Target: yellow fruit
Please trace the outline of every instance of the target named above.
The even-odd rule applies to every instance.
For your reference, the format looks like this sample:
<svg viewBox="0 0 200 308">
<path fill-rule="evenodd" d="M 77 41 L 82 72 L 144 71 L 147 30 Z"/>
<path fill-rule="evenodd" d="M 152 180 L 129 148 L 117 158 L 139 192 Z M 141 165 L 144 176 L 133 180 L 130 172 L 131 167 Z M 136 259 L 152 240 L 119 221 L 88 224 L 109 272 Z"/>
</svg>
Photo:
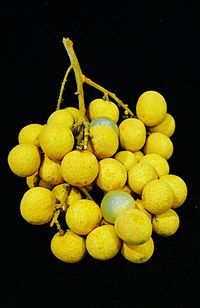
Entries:
<svg viewBox="0 0 200 308">
<path fill-rule="evenodd" d="M 57 162 L 50 159 L 49 159 L 47 155 L 44 155 L 44 158 L 40 167 L 39 171 L 39 175 L 41 179 L 53 185 L 57 185 L 60 184 L 64 182 L 64 180 L 61 175 L 61 168 L 60 163 L 58 160 Z"/>
<path fill-rule="evenodd" d="M 125 210 L 122 212 L 116 217 L 114 225 L 116 232 L 121 239 L 125 242 L 131 244 L 142 244 L 149 240 L 152 234 L 152 226 L 151 221 L 147 215 L 143 212 L 140 210 L 134 208 L 130 208 L 130 209 Z"/>
<path fill-rule="evenodd" d="M 140 195 L 142 192 L 146 184 L 150 181 L 158 178 L 157 174 L 153 166 L 147 163 L 143 162 L 138 162 L 138 163 L 132 166 L 128 171 L 128 184 L 132 190 L 134 192 Z"/>
<path fill-rule="evenodd" d="M 61 109 L 57 110 L 50 114 L 50 115 L 47 120 L 47 124 L 61 124 L 69 128 L 71 128 L 74 122 L 74 119 L 71 113 L 65 108 L 66 109 Z"/>
<path fill-rule="evenodd" d="M 152 214 L 146 210 L 145 210 L 142 200 L 138 199 L 136 199 L 135 204 L 135 208 L 140 210 L 145 213 L 150 220 L 152 220 Z"/>
<path fill-rule="evenodd" d="M 153 231 L 159 235 L 165 237 L 173 235 L 178 229 L 180 224 L 180 220 L 178 214 L 172 209 L 170 209 L 160 214 L 155 215 L 153 218 L 152 224 L 153 226 Z"/>
<path fill-rule="evenodd" d="M 116 233 L 115 229 L 113 225 L 106 224 L 97 227 L 94 229 L 87 235 L 86 240 L 86 247 L 89 254 L 94 258 L 100 260 L 107 260 L 112 258 L 116 256 L 120 250 L 121 248 L 122 242 L 121 240 Z"/>
<path fill-rule="evenodd" d="M 144 162 L 148 163 L 153 166 L 157 173 L 158 177 L 162 176 L 163 175 L 168 174 L 170 169 L 168 161 L 162 156 L 160 154 L 156 153 L 145 154 L 141 159 L 140 162 Z"/>
<path fill-rule="evenodd" d="M 82 197 L 80 191 L 75 187 L 70 187 L 65 183 L 57 185 L 52 189 L 52 191 L 55 195 L 56 199 L 59 203 L 64 204 L 66 203 L 69 206 L 74 202 L 78 200 L 82 199 Z"/>
<path fill-rule="evenodd" d="M 99 98 L 93 100 L 89 103 L 87 111 L 87 115 L 90 120 L 92 120 L 97 117 L 101 117 L 106 116 L 112 119 L 116 122 L 118 121 L 119 117 L 119 109 L 115 103 L 111 101 L 106 100 Z"/>
<path fill-rule="evenodd" d="M 114 158 L 122 163 L 125 167 L 127 171 L 131 168 L 130 167 L 138 162 L 138 160 L 134 153 L 133 153 L 130 151 L 121 151 L 117 152 L 114 156 Z"/>
<path fill-rule="evenodd" d="M 151 133 L 147 138 L 144 148 L 144 154 L 156 153 L 161 155 L 162 156 L 167 160 L 172 156 L 173 152 L 173 144 L 170 138 L 167 136 L 161 133 L 157 132 L 153 133 Z"/>
<path fill-rule="evenodd" d="M 80 116 L 80 112 L 78 108 L 72 107 L 66 107 L 65 110 L 66 110 L 72 115 L 74 119 L 74 123 L 77 122 Z"/>
<path fill-rule="evenodd" d="M 26 182 L 29 188 L 32 188 L 38 186 L 40 187 L 44 187 L 50 190 L 55 186 L 47 182 L 42 179 L 40 179 L 38 172 L 34 173 L 33 175 L 26 177 Z"/>
<path fill-rule="evenodd" d="M 51 241 L 51 245 L 50 245 L 53 255 L 60 260 L 67 263 L 76 263 L 82 260 L 86 255 L 87 254 L 85 240 L 84 238 L 76 234 L 72 231 L 68 229 L 64 235 L 60 235 L 58 231 L 53 237 Z"/>
<path fill-rule="evenodd" d="M 179 176 L 172 174 L 167 174 L 169 175 L 164 175 L 160 178 L 164 181 L 169 184 L 172 189 L 173 189 L 174 195 L 174 201 L 172 207 L 174 209 L 179 207 L 185 202 L 188 192 L 187 186 L 184 180 Z"/>
<path fill-rule="evenodd" d="M 138 161 L 139 162 L 144 155 L 144 153 L 143 152 L 139 150 L 140 151 L 135 151 L 134 154 L 136 157 Z"/>
<path fill-rule="evenodd" d="M 37 145 L 35 146 L 39 146 L 39 144 L 38 137 L 41 132 L 43 125 L 35 123 L 33 123 L 25 126 L 21 129 L 18 135 L 18 142 L 21 143 L 31 143 Z"/>
<path fill-rule="evenodd" d="M 144 243 L 139 245 L 129 244 L 125 242 L 123 242 L 121 252 L 124 258 L 131 262 L 135 263 L 140 264 L 147 262 L 152 256 L 154 252 L 154 242 L 151 236 L 150 239 Z"/>
<path fill-rule="evenodd" d="M 108 191 L 116 189 L 120 189 L 123 188 L 126 182 L 127 178 L 127 172 L 125 166 L 114 158 L 105 158 L 99 161 L 99 172 L 96 181 L 97 186 L 103 190 L 104 191 Z"/>
<path fill-rule="evenodd" d="M 73 186 L 83 186 L 90 185 L 96 178 L 98 174 L 99 170 L 99 166 L 98 161 L 95 155 L 89 151 L 87 150 L 80 151 L 76 150 L 74 150 L 66 154 L 61 163 L 61 174 L 65 181 Z"/>
<path fill-rule="evenodd" d="M 8 155 L 8 164 L 12 172 L 16 175 L 21 177 L 25 177 L 29 176 L 33 174 L 39 169 L 41 161 L 41 158 L 39 150 L 37 146 L 33 144 L 29 143 L 24 143 L 16 145 L 14 148 L 12 148 Z"/>
<path fill-rule="evenodd" d="M 94 229 L 100 222 L 102 218 L 102 214 L 99 206 L 92 200 L 85 199 L 81 199 L 74 202 L 73 202 L 67 210 L 66 215 L 66 222 L 68 226 L 71 230 L 77 234 L 82 235 L 86 235 Z"/>
<path fill-rule="evenodd" d="M 100 159 L 113 156 L 116 152 L 118 148 L 119 144 L 119 139 L 115 131 L 110 127 L 102 125 L 96 125 L 90 128 L 90 134 L 89 145 L 88 149 L 90 149 L 95 155 L 98 159 Z"/>
<path fill-rule="evenodd" d="M 142 195 L 142 202 L 146 210 L 153 214 L 158 214 L 162 213 L 171 208 L 174 202 L 174 193 L 170 185 L 163 180 L 159 179 L 155 179 L 157 180 L 153 180 L 146 184 L 143 190 Z"/>
<path fill-rule="evenodd" d="M 48 124 L 43 127 L 41 134 L 39 136 L 39 142 L 41 147 L 43 151 L 50 159 L 55 160 L 62 160 L 65 155 L 73 149 L 74 143 L 74 137 L 70 128 L 69 128 L 62 124 Z"/>
<path fill-rule="evenodd" d="M 35 225 L 40 225 L 48 223 L 51 219 L 52 219 L 56 203 L 55 197 L 51 190 L 46 189 L 48 188 L 40 187 L 33 187 L 26 191 L 22 198 L 20 205 L 20 211 L 23 218 L 29 223 Z"/>
<path fill-rule="evenodd" d="M 147 126 L 154 126 L 160 123 L 164 118 L 166 114 L 167 110 L 167 104 L 164 98 L 161 94 L 156 91 L 153 91 L 149 90 L 151 91 L 146 91 L 141 94 L 136 104 L 136 113 L 138 118 Z"/>
<path fill-rule="evenodd" d="M 157 125 L 149 128 L 150 132 L 159 132 L 166 135 L 166 136 L 170 137 L 174 134 L 175 128 L 175 121 L 172 115 L 168 113 L 167 112 L 163 120 Z"/>
<path fill-rule="evenodd" d="M 122 149 L 127 150 L 133 152 L 137 151 L 141 149 L 145 143 L 146 139 L 146 129 L 144 123 L 138 119 L 134 118 L 130 118 L 122 121 L 119 126 L 119 134 L 120 144 L 122 148 Z"/>
</svg>

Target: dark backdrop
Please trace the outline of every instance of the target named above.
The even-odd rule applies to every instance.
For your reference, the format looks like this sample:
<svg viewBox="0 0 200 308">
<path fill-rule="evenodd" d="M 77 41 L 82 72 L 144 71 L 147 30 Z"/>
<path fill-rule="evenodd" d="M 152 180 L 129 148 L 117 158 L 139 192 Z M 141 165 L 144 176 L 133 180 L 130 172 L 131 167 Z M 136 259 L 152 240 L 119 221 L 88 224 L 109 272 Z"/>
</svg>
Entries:
<svg viewBox="0 0 200 308">
<path fill-rule="evenodd" d="M 1 307 L 17 307 L 23 304 L 45 305 L 62 303 L 67 306 L 76 307 L 148 307 L 198 307 L 199 301 L 195 302 L 199 271 L 199 168 L 198 132 L 199 112 L 199 23 L 199 1 L 141 1 L 105 1 L 60 1 L 20 2 L 1 4 L 0 15 L 1 41 L 1 152 L 1 230 L 1 283 L 4 287 L 0 300 Z M 174 152 L 170 161 L 171 171 L 184 179 L 188 186 L 188 196 L 186 202 L 179 210 L 181 224 L 176 234 L 170 238 L 155 238 L 155 251 L 153 256 L 147 263 L 138 265 L 128 262 L 119 255 L 113 259 L 105 262 L 96 261 L 88 256 L 80 263 L 71 265 L 60 262 L 52 255 L 49 246 L 53 231 L 47 226 L 31 226 L 22 219 L 19 212 L 19 203 L 27 187 L 24 180 L 15 176 L 9 169 L 7 163 L 8 152 L 17 142 L 17 136 L 20 129 L 31 122 L 44 123 L 49 115 L 55 109 L 63 76 L 69 64 L 69 59 L 62 43 L 62 37 L 68 37 L 73 41 L 75 50 L 84 74 L 114 93 L 134 110 L 137 99 L 143 91 L 153 89 L 164 95 L 168 105 L 168 111 L 174 116 L 176 123 L 176 130 L 173 136 Z M 77 104 L 73 80 L 68 82 L 64 95 L 66 105 Z M 99 94 L 86 86 L 86 101 Z"/>
</svg>

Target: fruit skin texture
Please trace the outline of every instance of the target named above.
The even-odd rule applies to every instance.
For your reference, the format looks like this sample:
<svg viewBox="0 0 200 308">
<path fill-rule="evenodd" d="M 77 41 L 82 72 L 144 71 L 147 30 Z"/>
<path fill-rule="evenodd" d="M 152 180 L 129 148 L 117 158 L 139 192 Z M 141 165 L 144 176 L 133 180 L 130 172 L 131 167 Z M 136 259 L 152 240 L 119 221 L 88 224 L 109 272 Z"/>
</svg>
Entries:
<svg viewBox="0 0 200 308">
<path fill-rule="evenodd" d="M 123 150 L 125 151 L 120 151 L 115 154 L 114 157 L 114 158 L 122 163 L 125 167 L 127 171 L 131 168 L 130 167 L 138 162 L 138 160 L 135 154 L 130 151 Z"/>
<path fill-rule="evenodd" d="M 64 156 L 73 149 L 74 143 L 74 137 L 71 130 L 63 124 L 46 124 L 43 128 L 40 135 L 39 136 L 39 142 L 41 147 L 43 151 L 50 159 L 58 161 L 63 159 Z"/>
<path fill-rule="evenodd" d="M 66 204 L 69 206 L 74 202 L 78 200 L 82 199 L 82 197 L 80 191 L 75 187 L 71 187 L 71 188 L 68 194 L 67 189 L 66 183 L 61 183 L 63 184 L 59 184 L 53 187 L 52 191 L 55 195 L 57 201 L 62 204 Z"/>
<path fill-rule="evenodd" d="M 178 214 L 172 209 L 170 209 L 166 211 L 165 212 L 154 216 L 152 222 L 153 227 L 153 231 L 159 235 L 165 237 L 173 235 L 178 229 L 180 224 L 180 220 Z"/>
<path fill-rule="evenodd" d="M 144 148 L 144 154 L 155 153 L 159 154 L 165 158 L 167 160 L 172 156 L 173 152 L 173 144 L 170 138 L 167 136 L 161 133 L 155 132 L 157 133 L 151 133 L 147 138 Z"/>
<path fill-rule="evenodd" d="M 153 166 L 145 162 L 139 162 L 131 167 L 128 171 L 128 183 L 130 187 L 133 191 L 134 192 L 140 195 L 141 195 L 142 192 L 146 184 L 150 181 L 158 178 L 158 176 Z"/>
<path fill-rule="evenodd" d="M 116 217 L 123 211 L 128 208 L 134 207 L 135 205 L 135 201 L 131 195 L 121 190 L 112 190 L 108 192 L 107 192 L 102 199 L 101 204 L 101 208 L 102 214 L 105 220 L 109 222 L 114 224 Z"/>
<path fill-rule="evenodd" d="M 153 166 L 158 176 L 159 177 L 163 175 L 168 174 L 170 169 L 168 161 L 162 156 L 160 154 L 156 153 L 145 154 L 141 159 L 140 162 L 144 162 L 148 163 Z"/>
<path fill-rule="evenodd" d="M 140 95 L 136 104 L 136 114 L 139 119 L 147 126 L 154 126 L 160 123 L 164 118 L 166 114 L 167 110 L 167 104 L 164 98 L 161 94 L 156 91 L 155 91 L 149 90 L 151 91 L 146 91 L 144 92 Z"/>
<path fill-rule="evenodd" d="M 174 174 L 167 174 L 169 175 L 164 175 L 160 177 L 163 180 L 170 185 L 170 186 L 173 190 L 174 194 L 174 202 L 172 206 L 173 209 L 175 209 L 181 206 L 185 201 L 187 197 L 188 191 L 187 186 L 184 180 L 180 177 Z"/>
<path fill-rule="evenodd" d="M 97 226 L 100 222 L 102 218 L 102 214 L 100 208 L 93 200 L 82 199 L 77 201 L 76 201 L 70 205 L 70 206 L 67 210 L 65 218 L 66 218 L 66 222 L 68 226 L 71 230 L 77 234 L 82 235 L 86 235 Z"/>
<path fill-rule="evenodd" d="M 170 137 L 174 134 L 175 128 L 176 126 L 175 121 L 172 115 L 168 113 L 167 112 L 163 120 L 157 125 L 149 128 L 150 132 L 159 132 L 164 134 L 169 137 Z"/>
<path fill-rule="evenodd" d="M 89 129 L 90 129 L 94 126 L 99 125 L 111 127 L 116 133 L 118 136 L 119 134 L 119 128 L 116 123 L 115 121 L 114 121 L 110 118 L 106 116 L 102 117 L 97 117 L 92 120 L 89 125 Z"/>
<path fill-rule="evenodd" d="M 51 241 L 50 247 L 52 252 L 55 257 L 62 261 L 66 263 L 76 263 L 82 260 L 86 255 L 87 254 L 85 240 L 84 238 L 76 234 L 72 231 L 68 229 L 64 235 L 62 236 L 61 236 L 58 231 L 53 237 Z"/>
<path fill-rule="evenodd" d="M 98 175 L 96 179 L 96 183 L 98 187 L 105 191 L 109 191 L 115 189 L 119 189 L 123 188 L 126 182 L 127 178 L 127 174 L 125 166 L 115 159 L 113 158 L 105 158 L 99 161 L 99 171 Z"/>
<path fill-rule="evenodd" d="M 147 215 L 143 212 L 142 211 L 135 208 L 131 208 L 124 211 L 117 216 L 114 224 L 116 232 L 121 239 L 125 242 L 131 244 L 138 244 L 136 245 L 142 244 L 149 240 L 152 234 L 152 225 L 151 221 Z"/>
<path fill-rule="evenodd" d="M 122 121 L 119 126 L 119 133 L 120 145 L 122 149 L 127 150 L 133 152 L 137 151 L 141 149 L 145 143 L 146 139 L 146 129 L 144 123 L 138 119 L 134 118 L 130 118 Z"/>
<path fill-rule="evenodd" d="M 12 172 L 16 175 L 20 177 L 26 177 L 34 174 L 39 168 L 41 162 L 41 158 L 39 150 L 37 146 L 33 144 L 29 143 L 23 143 L 17 145 L 13 148 L 11 150 L 8 155 L 8 164 Z"/>
<path fill-rule="evenodd" d="M 51 114 L 47 120 L 47 124 L 61 124 L 69 128 L 71 128 L 74 122 L 74 119 L 71 113 L 65 108 L 66 109 L 60 109 L 55 111 Z"/>
<path fill-rule="evenodd" d="M 111 127 L 102 125 L 96 125 L 90 128 L 89 148 L 95 155 L 98 159 L 100 159 L 113 156 L 116 152 L 118 148 L 119 144 L 119 140 L 118 136 L 114 130 Z"/>
<path fill-rule="evenodd" d="M 119 118 L 119 109 L 115 103 L 111 101 L 106 100 L 99 98 L 92 100 L 89 104 L 87 111 L 87 115 L 90 120 L 92 120 L 97 117 L 102 117 L 106 116 L 110 118 L 115 122 L 117 123 L 117 122 Z"/>
<path fill-rule="evenodd" d="M 23 218 L 29 223 L 35 225 L 40 225 L 48 223 L 52 218 L 54 211 L 56 203 L 56 200 L 54 195 L 51 191 L 46 188 L 42 187 L 33 187 L 26 191 L 22 198 L 20 205 L 20 211 Z"/>
<path fill-rule="evenodd" d="M 147 262 L 152 256 L 154 252 L 154 242 L 151 236 L 150 239 L 144 243 L 139 245 L 129 244 L 125 242 L 123 242 L 121 253 L 125 259 L 126 259 L 131 262 L 135 263 L 140 264 Z"/>
<path fill-rule="evenodd" d="M 169 184 L 160 179 L 155 179 L 157 180 L 153 180 L 146 184 L 143 190 L 142 195 L 142 202 L 146 210 L 153 214 L 159 214 L 163 212 L 164 212 L 172 207 L 174 200 L 174 193 L 172 189 Z"/>
<path fill-rule="evenodd" d="M 73 186 L 76 186 L 80 187 L 84 186 L 89 185 L 95 180 L 98 174 L 99 170 L 99 166 L 98 161 L 95 155 L 89 151 L 87 150 L 80 151 L 76 150 L 74 150 L 66 154 L 61 163 L 61 174 L 65 181 Z"/>
<path fill-rule="evenodd" d="M 64 180 L 61 175 L 61 171 L 60 162 L 52 161 L 54 160 L 49 159 L 47 155 L 44 155 L 44 158 L 40 167 L 39 171 L 39 175 L 44 181 L 49 183 L 53 185 L 57 185 L 63 183 L 64 181 Z"/>
<path fill-rule="evenodd" d="M 35 123 L 31 123 L 23 127 L 20 131 L 18 135 L 18 142 L 21 143 L 32 143 L 36 145 L 36 146 L 40 146 L 39 145 L 38 137 L 41 132 L 43 125 Z"/>
<path fill-rule="evenodd" d="M 94 229 L 87 235 L 86 240 L 86 247 L 89 254 L 94 258 L 100 260 L 107 260 L 112 258 L 117 255 L 121 248 L 122 242 L 121 240 L 116 233 L 115 229 L 113 225 L 105 224 L 107 225 L 102 225 L 97 227 Z"/>
</svg>

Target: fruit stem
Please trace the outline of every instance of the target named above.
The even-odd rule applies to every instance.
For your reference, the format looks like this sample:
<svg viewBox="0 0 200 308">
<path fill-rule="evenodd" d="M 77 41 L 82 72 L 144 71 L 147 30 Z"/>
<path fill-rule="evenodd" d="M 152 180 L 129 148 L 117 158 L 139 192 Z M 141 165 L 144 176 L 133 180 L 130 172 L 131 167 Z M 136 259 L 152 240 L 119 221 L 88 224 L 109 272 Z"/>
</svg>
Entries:
<svg viewBox="0 0 200 308">
<path fill-rule="evenodd" d="M 79 106 L 80 116 L 78 120 L 75 124 L 73 128 L 75 128 L 79 127 L 83 125 L 84 127 L 84 131 L 83 142 L 78 146 L 78 150 L 87 149 L 88 137 L 89 131 L 89 126 L 88 121 L 86 115 L 86 111 L 84 97 L 83 82 L 84 84 L 84 76 L 82 73 L 82 71 L 76 55 L 73 46 L 73 42 L 68 38 L 63 38 L 63 43 L 66 50 L 68 54 L 71 64 L 72 67 L 74 71 L 77 86 L 77 90 L 76 94 L 78 95 Z"/>
<path fill-rule="evenodd" d="M 79 188 L 84 195 L 85 195 L 87 199 L 92 200 L 93 200 L 93 199 L 85 187 L 79 187 Z"/>
<path fill-rule="evenodd" d="M 123 103 L 115 94 L 111 92 L 106 89 L 85 76 L 82 76 L 85 78 L 83 79 L 85 83 L 91 86 L 104 93 L 104 96 L 105 98 L 109 96 L 113 99 L 125 110 L 125 114 L 128 115 L 128 114 L 132 117 L 134 117 L 134 115 L 132 111 L 128 108 L 128 105 Z"/>
<path fill-rule="evenodd" d="M 59 96 L 57 104 L 56 110 L 59 110 L 60 108 L 61 103 L 63 100 L 62 95 L 63 97 L 64 88 L 67 81 L 67 78 L 70 72 L 73 67 L 74 66 L 70 65 L 66 72 L 61 85 Z"/>
<path fill-rule="evenodd" d="M 55 224 L 57 228 L 58 232 L 59 230 L 60 235 L 64 235 L 64 231 L 62 229 L 60 224 L 58 220 L 58 217 L 61 211 L 61 208 L 57 208 L 54 213 L 53 217 L 51 221 L 50 226 L 51 227 Z"/>
</svg>

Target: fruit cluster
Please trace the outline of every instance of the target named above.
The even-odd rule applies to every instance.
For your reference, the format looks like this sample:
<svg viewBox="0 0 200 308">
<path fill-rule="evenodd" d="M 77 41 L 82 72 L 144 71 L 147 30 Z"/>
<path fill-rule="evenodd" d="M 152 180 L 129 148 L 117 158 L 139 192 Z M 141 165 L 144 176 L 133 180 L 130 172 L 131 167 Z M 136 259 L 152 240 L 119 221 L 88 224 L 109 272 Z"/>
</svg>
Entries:
<svg viewBox="0 0 200 308">
<path fill-rule="evenodd" d="M 98 260 L 107 260 L 112 258 L 120 252 L 126 260 L 135 263 L 144 263 L 150 259 L 154 251 L 153 233 L 166 237 L 173 235 L 179 229 L 180 221 L 177 209 L 184 204 L 187 196 L 187 187 L 185 181 L 179 176 L 170 172 L 169 160 L 173 153 L 173 144 L 170 138 L 175 130 L 175 121 L 172 115 L 168 113 L 166 100 L 159 92 L 151 90 L 143 92 L 137 100 L 134 113 L 114 94 L 83 75 L 71 42 L 67 37 L 63 42 L 69 56 L 71 64 L 65 75 L 61 88 L 56 110 L 52 112 L 44 124 L 32 123 L 26 125 L 18 133 L 18 144 L 11 149 L 8 155 L 8 165 L 15 175 L 25 178 L 28 188 L 21 199 L 20 212 L 23 218 L 29 223 L 35 225 L 49 224 L 57 229 L 51 240 L 50 247 L 53 255 L 63 262 L 74 263 L 81 261 L 88 254 Z M 62 96 L 68 75 L 72 69 L 75 74 L 79 107 L 69 106 L 61 109 Z M 85 104 L 83 87 L 84 83 L 93 86 L 104 95 L 92 100 Z"/>
</svg>

